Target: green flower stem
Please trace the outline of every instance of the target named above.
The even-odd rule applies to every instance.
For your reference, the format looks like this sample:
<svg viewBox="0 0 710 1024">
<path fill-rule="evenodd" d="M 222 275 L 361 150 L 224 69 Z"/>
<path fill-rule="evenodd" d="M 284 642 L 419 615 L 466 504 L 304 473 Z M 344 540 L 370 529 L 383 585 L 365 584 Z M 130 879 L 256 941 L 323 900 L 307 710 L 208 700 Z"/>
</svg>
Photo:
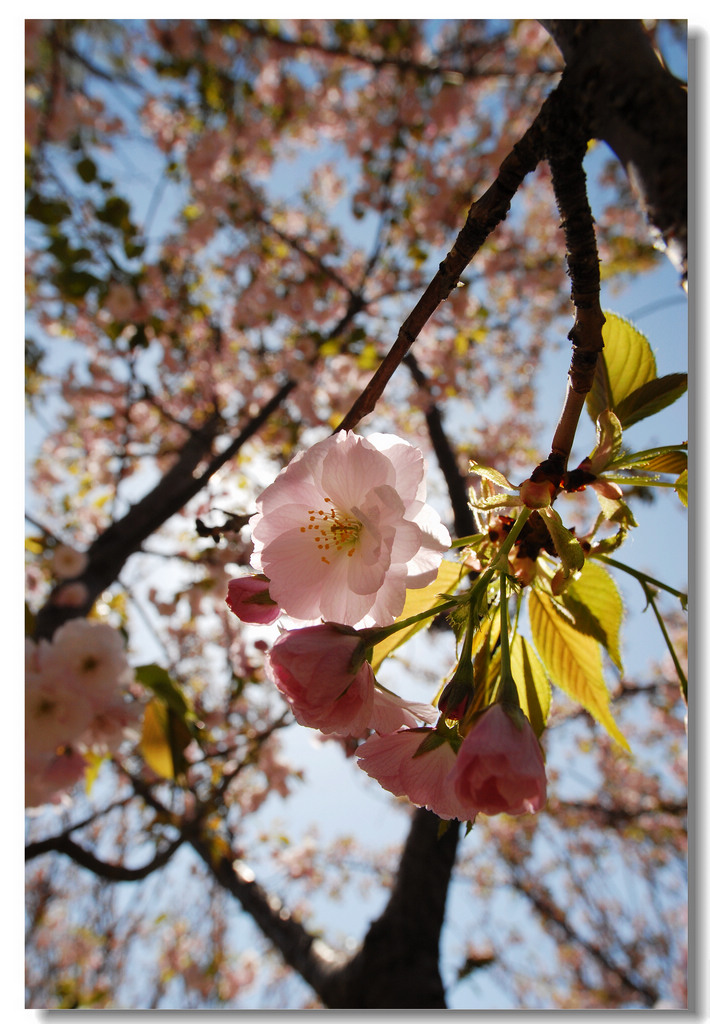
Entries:
<svg viewBox="0 0 710 1024">
<path fill-rule="evenodd" d="M 653 611 L 677 673 L 684 699 L 687 705 L 687 679 L 683 671 L 662 617 L 655 600 L 655 588 L 661 589 L 671 594 L 679 599 L 684 608 L 687 603 L 687 595 L 651 577 L 647 574 L 635 569 L 604 554 L 596 554 L 595 558 L 632 576 L 639 581 L 647 600 Z"/>
<path fill-rule="evenodd" d="M 642 586 L 648 602 L 652 609 L 656 618 L 668 650 L 673 661 L 680 684 L 682 694 L 686 705 L 688 700 L 687 691 L 687 679 L 683 671 L 671 640 L 660 612 L 654 599 L 654 592 L 651 587 L 642 582 Z"/>
<path fill-rule="evenodd" d="M 603 562 L 632 576 L 638 580 L 644 588 L 646 584 L 659 588 L 671 594 L 679 599 L 684 607 L 687 602 L 687 594 L 679 591 L 655 579 L 647 574 L 633 568 L 606 555 L 599 553 L 592 556 L 594 558 Z"/>
<path fill-rule="evenodd" d="M 501 679 L 498 694 L 498 701 L 505 704 L 511 704 L 520 707 L 518 692 L 512 674 L 510 659 L 507 580 L 505 571 L 500 571 L 500 617 Z"/>
</svg>

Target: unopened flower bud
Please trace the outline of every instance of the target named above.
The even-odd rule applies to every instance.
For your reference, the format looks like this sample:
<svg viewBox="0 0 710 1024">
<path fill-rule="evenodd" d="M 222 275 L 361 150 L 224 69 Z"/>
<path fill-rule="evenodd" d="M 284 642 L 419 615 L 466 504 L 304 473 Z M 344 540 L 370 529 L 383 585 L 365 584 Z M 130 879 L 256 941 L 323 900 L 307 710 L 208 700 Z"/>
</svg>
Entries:
<svg viewBox="0 0 710 1024">
<path fill-rule="evenodd" d="M 555 485 L 551 481 L 547 480 L 535 481 L 530 478 L 521 485 L 519 491 L 521 500 L 526 507 L 532 509 L 536 509 L 548 507 L 551 503 L 556 491 Z"/>
<path fill-rule="evenodd" d="M 473 668 L 470 659 L 463 659 L 459 664 L 452 678 L 445 686 L 438 701 L 438 707 L 446 719 L 459 721 L 463 719 L 472 701 L 474 695 Z"/>
</svg>

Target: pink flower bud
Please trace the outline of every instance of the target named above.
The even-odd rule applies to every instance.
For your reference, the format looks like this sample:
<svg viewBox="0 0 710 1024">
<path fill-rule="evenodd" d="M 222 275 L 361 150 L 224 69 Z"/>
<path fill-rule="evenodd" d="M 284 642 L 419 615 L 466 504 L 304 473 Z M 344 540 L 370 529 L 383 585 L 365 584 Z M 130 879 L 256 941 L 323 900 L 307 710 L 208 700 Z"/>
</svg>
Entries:
<svg viewBox="0 0 710 1024">
<path fill-rule="evenodd" d="M 546 803 L 546 776 L 541 748 L 528 720 L 520 709 L 494 704 L 482 713 L 464 739 L 447 780 L 470 820 L 479 812 L 489 815 L 504 813 L 515 815 L 538 812 Z"/>
<path fill-rule="evenodd" d="M 269 625 L 277 620 L 281 613 L 281 609 L 271 598 L 269 592 L 269 581 L 265 577 L 255 576 L 244 576 L 229 581 L 226 602 L 233 613 L 244 622 Z"/>
<path fill-rule="evenodd" d="M 554 484 L 548 480 L 544 480 L 537 482 L 531 479 L 527 479 L 520 487 L 519 491 L 521 500 L 525 506 L 531 509 L 537 509 L 549 506 L 555 494 L 556 489 Z"/>
<path fill-rule="evenodd" d="M 275 684 L 289 703 L 297 720 L 303 725 L 340 735 L 361 735 L 369 725 L 373 713 L 374 697 L 374 674 L 368 661 L 354 669 L 353 660 L 360 643 L 358 633 L 330 623 L 284 632 L 271 649 L 267 663 Z"/>
</svg>

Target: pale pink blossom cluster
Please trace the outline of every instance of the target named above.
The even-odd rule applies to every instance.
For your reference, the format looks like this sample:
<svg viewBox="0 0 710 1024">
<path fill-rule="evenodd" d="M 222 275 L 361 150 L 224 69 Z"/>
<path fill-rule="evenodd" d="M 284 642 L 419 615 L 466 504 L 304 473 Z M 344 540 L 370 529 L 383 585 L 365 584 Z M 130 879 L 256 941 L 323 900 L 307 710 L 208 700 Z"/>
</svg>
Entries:
<svg viewBox="0 0 710 1024">
<path fill-rule="evenodd" d="M 443 554 L 450 547 L 450 537 L 435 511 L 426 502 L 426 484 L 422 451 L 391 434 L 373 434 L 367 438 L 341 431 L 296 456 L 260 496 L 251 534 L 255 546 L 251 564 L 268 578 L 271 598 L 290 616 L 303 620 L 319 619 L 354 626 L 388 625 L 395 620 L 404 606 L 407 589 L 420 589 L 435 580 Z"/>
<path fill-rule="evenodd" d="M 346 742 L 365 740 L 355 751 L 360 766 L 384 788 L 447 819 L 473 820 L 478 813 L 519 815 L 538 811 L 546 801 L 546 779 L 542 751 L 530 723 L 519 708 L 494 703 L 460 734 L 445 726 L 440 733 L 433 727 L 444 717 L 431 705 L 408 702 L 378 686 L 360 629 L 390 625 L 403 610 L 407 589 L 424 587 L 435 579 L 450 537 L 434 511 L 426 503 L 422 452 L 393 435 L 376 434 L 366 438 L 342 432 L 298 455 L 259 497 L 252 533 L 254 544 L 252 565 L 260 574 L 231 580 L 226 604 L 244 622 L 270 626 L 284 613 L 307 624 L 284 630 L 267 653 L 266 669 L 299 723 Z"/>
<path fill-rule="evenodd" d="M 87 751 L 104 754 L 117 750 L 128 729 L 137 725 L 138 706 L 127 701 L 126 688 L 133 679 L 133 673 L 127 661 L 122 637 L 118 631 L 106 624 L 80 619 L 75 619 L 58 628 L 51 642 L 26 640 L 25 717 L 26 802 L 29 807 L 58 800 L 63 792 L 81 779 L 85 771 Z"/>
</svg>

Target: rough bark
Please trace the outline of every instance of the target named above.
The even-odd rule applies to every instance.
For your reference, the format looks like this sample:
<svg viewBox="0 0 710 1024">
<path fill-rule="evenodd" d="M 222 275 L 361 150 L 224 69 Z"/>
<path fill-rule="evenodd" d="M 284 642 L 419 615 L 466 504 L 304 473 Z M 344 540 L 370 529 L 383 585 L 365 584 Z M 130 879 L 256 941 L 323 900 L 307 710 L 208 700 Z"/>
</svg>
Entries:
<svg viewBox="0 0 710 1024">
<path fill-rule="evenodd" d="M 439 946 L 449 883 L 455 860 L 459 831 L 458 823 L 454 822 L 439 836 L 440 818 L 422 808 L 414 813 L 411 828 L 402 853 L 395 885 L 385 910 L 370 927 L 357 954 L 343 967 L 330 976 L 321 996 L 329 1007 L 343 1009 L 446 1009 L 444 989 L 439 970 Z"/>
<path fill-rule="evenodd" d="M 579 112 L 593 137 L 607 143 L 625 168 L 630 184 L 663 248 L 680 273 L 684 284 L 687 278 L 687 90 L 660 62 L 639 20 L 542 20 L 542 24 L 560 49 L 566 64 L 565 74 L 571 92 L 577 96 Z"/>
</svg>

